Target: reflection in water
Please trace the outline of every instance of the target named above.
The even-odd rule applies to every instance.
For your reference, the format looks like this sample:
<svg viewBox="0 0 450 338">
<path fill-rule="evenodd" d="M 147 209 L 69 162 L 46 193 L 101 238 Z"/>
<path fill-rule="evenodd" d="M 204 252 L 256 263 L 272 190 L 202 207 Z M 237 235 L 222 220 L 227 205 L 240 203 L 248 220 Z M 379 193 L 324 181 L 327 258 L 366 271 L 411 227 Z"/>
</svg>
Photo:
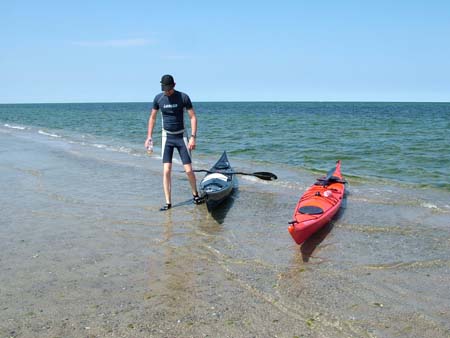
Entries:
<svg viewBox="0 0 450 338">
<path fill-rule="evenodd" d="M 164 228 L 163 235 L 165 241 L 169 241 L 171 238 L 173 234 L 173 225 L 172 214 L 172 210 L 168 209 L 170 210 L 164 211 L 165 217 L 165 224 Z"/>
<path fill-rule="evenodd" d="M 345 193 L 340 209 L 331 222 L 330 222 L 318 231 L 315 233 L 302 244 L 300 249 L 302 256 L 303 262 L 308 262 L 314 251 L 321 242 L 327 237 L 328 233 L 330 233 L 334 226 L 335 221 L 339 220 L 342 216 L 346 207 L 347 203 L 347 193 Z"/>
<path fill-rule="evenodd" d="M 160 246 L 154 247 L 155 253 L 149 257 L 149 263 L 148 290 L 145 296 L 146 300 L 158 303 L 160 308 L 159 311 L 165 315 L 176 312 L 177 309 L 181 311 L 180 318 L 187 314 L 184 312 L 191 308 L 190 304 L 194 303 L 193 299 L 196 274 L 197 256 L 192 252 L 192 248 L 196 244 L 189 240 L 196 237 L 191 237 L 186 230 L 185 224 L 186 215 L 181 208 L 174 210 L 172 209 L 159 213 L 163 219 L 161 233 L 162 240 Z M 192 200 L 175 204 L 176 207 L 188 204 L 192 205 Z"/>
<path fill-rule="evenodd" d="M 222 224 L 223 224 L 224 221 L 228 212 L 231 208 L 233 206 L 235 199 L 238 198 L 238 194 L 239 196 L 238 190 L 234 188 L 230 196 L 222 203 L 215 209 L 210 212 L 211 215 L 217 223 Z"/>
<path fill-rule="evenodd" d="M 300 249 L 302 256 L 302 258 L 303 262 L 308 262 L 310 257 L 312 256 L 312 254 L 319 244 L 323 241 L 334 226 L 334 222 L 330 222 L 325 226 L 315 233 L 310 237 L 301 245 Z"/>
<path fill-rule="evenodd" d="M 172 208 L 180 207 L 182 206 L 191 205 L 193 203 L 192 200 L 193 199 L 188 199 L 188 200 L 174 204 L 173 203 Z"/>
</svg>

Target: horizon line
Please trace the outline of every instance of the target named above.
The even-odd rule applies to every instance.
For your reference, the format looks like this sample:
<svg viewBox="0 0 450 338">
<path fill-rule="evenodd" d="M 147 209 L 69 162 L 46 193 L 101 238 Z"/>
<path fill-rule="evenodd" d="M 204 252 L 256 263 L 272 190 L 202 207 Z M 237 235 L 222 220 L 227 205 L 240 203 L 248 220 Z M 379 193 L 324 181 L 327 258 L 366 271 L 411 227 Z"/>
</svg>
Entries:
<svg viewBox="0 0 450 338">
<path fill-rule="evenodd" d="M 450 101 L 409 101 L 401 100 L 397 101 L 387 100 L 245 100 L 228 100 L 224 101 L 202 100 L 197 100 L 192 103 L 450 103 Z M 153 101 L 149 100 L 150 101 L 82 101 L 62 102 L 64 101 L 56 102 L 0 102 L 0 105 L 21 105 L 44 104 L 100 104 L 123 103 L 150 103 Z"/>
</svg>

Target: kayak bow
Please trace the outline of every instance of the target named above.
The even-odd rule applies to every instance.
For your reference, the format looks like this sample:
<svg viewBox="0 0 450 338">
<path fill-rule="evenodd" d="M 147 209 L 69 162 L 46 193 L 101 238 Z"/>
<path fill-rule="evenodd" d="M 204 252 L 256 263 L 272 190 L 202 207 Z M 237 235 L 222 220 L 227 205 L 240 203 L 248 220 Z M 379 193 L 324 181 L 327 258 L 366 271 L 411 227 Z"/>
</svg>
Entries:
<svg viewBox="0 0 450 338">
<path fill-rule="evenodd" d="M 226 151 L 225 150 L 220 158 L 208 172 L 200 183 L 200 193 L 205 198 L 208 210 L 211 211 L 222 203 L 231 193 L 233 189 L 235 180 L 235 175 L 227 157 Z"/>
<path fill-rule="evenodd" d="M 330 222 L 339 209 L 341 205 L 345 191 L 345 181 L 342 176 L 341 171 L 341 161 L 339 160 L 334 168 L 329 171 L 325 177 L 318 179 L 316 183 L 309 187 L 299 200 L 296 206 L 293 216 L 293 221 L 289 223 L 288 230 L 294 240 L 297 244 L 301 244 L 309 238 L 313 234 L 325 225 Z"/>
</svg>

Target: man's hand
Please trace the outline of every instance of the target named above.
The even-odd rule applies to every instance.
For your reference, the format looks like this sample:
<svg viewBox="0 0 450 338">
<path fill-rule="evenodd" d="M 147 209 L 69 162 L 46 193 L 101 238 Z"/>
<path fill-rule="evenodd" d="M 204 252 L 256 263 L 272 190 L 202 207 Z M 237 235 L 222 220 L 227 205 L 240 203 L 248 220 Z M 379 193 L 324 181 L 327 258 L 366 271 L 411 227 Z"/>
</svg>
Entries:
<svg viewBox="0 0 450 338">
<path fill-rule="evenodd" d="M 196 137 L 191 136 L 189 140 L 188 147 L 189 150 L 194 150 L 196 145 L 195 138 Z"/>
<path fill-rule="evenodd" d="M 150 137 L 148 137 L 145 142 L 144 145 L 144 146 L 147 150 L 149 143 L 152 139 L 151 137 Z"/>
</svg>

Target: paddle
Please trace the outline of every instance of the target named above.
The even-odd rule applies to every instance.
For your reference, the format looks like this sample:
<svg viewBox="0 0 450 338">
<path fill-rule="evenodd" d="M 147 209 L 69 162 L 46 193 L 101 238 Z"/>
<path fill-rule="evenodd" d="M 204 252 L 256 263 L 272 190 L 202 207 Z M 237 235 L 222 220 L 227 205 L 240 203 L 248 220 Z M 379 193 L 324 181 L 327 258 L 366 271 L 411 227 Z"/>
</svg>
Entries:
<svg viewBox="0 0 450 338">
<path fill-rule="evenodd" d="M 333 178 L 333 175 L 336 169 L 336 167 L 332 168 L 327 172 L 327 174 L 323 180 L 326 180 L 327 181 Z"/>
<path fill-rule="evenodd" d="M 222 173 L 225 174 L 234 174 L 245 175 L 254 176 L 260 179 L 264 180 L 268 180 L 268 181 L 277 179 L 276 175 L 270 172 L 256 172 L 252 173 L 236 172 L 229 172 L 227 171 Z M 194 170 L 194 172 L 198 172 L 215 173 L 221 173 L 223 172 L 217 171 L 212 171 L 201 169 L 196 169 L 198 170 Z"/>
<path fill-rule="evenodd" d="M 347 183 L 347 181 L 339 179 L 339 177 L 333 176 L 334 173 L 336 169 L 336 167 L 332 168 L 328 171 L 326 176 L 321 178 L 318 178 L 317 181 L 324 183 Z"/>
</svg>

